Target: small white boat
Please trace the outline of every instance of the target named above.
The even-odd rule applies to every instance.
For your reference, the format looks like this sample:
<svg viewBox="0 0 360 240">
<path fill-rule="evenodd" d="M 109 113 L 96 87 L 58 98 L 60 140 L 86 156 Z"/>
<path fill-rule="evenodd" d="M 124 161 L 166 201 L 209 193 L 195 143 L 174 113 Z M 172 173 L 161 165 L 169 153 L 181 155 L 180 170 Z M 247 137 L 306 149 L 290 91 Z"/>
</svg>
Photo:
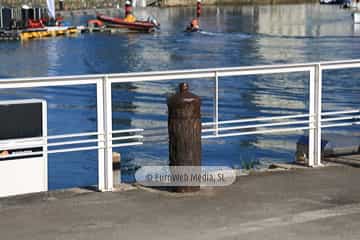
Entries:
<svg viewBox="0 0 360 240">
<path fill-rule="evenodd" d="M 354 11 L 352 15 L 354 24 L 360 24 L 360 12 L 356 11 L 355 13 Z"/>
<path fill-rule="evenodd" d="M 337 0 L 320 0 L 320 4 L 336 4 L 337 2 Z"/>
<path fill-rule="evenodd" d="M 344 1 L 344 2 L 342 6 L 343 8 L 347 8 L 358 9 L 360 6 L 360 2 L 357 0 L 348 0 Z"/>
</svg>

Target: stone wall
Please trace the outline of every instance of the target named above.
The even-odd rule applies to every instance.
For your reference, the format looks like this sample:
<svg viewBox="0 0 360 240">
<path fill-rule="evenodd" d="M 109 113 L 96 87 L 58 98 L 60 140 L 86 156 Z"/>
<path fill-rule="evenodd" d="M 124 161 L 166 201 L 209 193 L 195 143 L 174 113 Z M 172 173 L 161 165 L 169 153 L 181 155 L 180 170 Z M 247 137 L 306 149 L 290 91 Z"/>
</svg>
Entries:
<svg viewBox="0 0 360 240">
<path fill-rule="evenodd" d="M 101 8 L 114 8 L 118 5 L 123 6 L 125 0 L 64 0 L 65 4 L 65 9 L 70 10 L 84 9 Z M 319 0 L 202 0 L 204 5 L 224 5 L 247 4 L 267 4 L 290 3 L 299 3 L 312 2 L 316 2 Z M 164 7 L 179 6 L 188 6 L 196 4 L 196 0 L 147 0 L 148 3 L 153 3 L 157 1 L 160 5 Z M 0 5 L 19 6 L 26 3 L 27 4 L 35 6 L 46 6 L 46 0 L 0 0 Z M 58 1 L 60 0 L 56 0 L 56 5 L 58 8 Z"/>
<path fill-rule="evenodd" d="M 319 1 L 317 0 L 202 0 L 203 5 L 237 5 L 248 4 L 246 5 L 253 4 L 281 4 L 281 3 L 285 4 L 290 3 L 288 4 L 295 3 L 315 3 Z M 185 6 L 194 5 L 196 4 L 196 0 L 161 0 L 161 5 L 169 7 L 170 6 Z"/>
<path fill-rule="evenodd" d="M 121 7 L 123 3 L 123 0 L 64 0 L 65 9 L 70 10 L 82 9 L 97 8 L 115 8 L 119 3 Z M 0 0 L 0 5 L 11 6 L 19 6 L 23 4 L 27 4 L 33 6 L 46 6 L 46 0 Z M 55 0 L 56 6 L 57 8 L 59 5 L 58 0 Z"/>
</svg>

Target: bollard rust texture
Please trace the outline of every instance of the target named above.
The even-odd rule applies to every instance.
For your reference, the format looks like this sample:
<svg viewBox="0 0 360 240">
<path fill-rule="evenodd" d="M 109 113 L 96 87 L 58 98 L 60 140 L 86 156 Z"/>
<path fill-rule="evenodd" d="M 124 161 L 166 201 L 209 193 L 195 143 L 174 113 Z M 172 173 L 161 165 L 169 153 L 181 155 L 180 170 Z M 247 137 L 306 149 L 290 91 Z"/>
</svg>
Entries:
<svg viewBox="0 0 360 240">
<path fill-rule="evenodd" d="M 179 86 L 179 92 L 169 98 L 167 103 L 168 105 L 168 122 L 169 144 L 169 154 L 170 166 L 201 166 L 201 101 L 199 97 L 189 92 L 189 86 L 185 83 L 181 83 Z M 173 189 L 178 192 L 191 192 L 200 190 L 200 186 L 182 186 Z"/>
</svg>

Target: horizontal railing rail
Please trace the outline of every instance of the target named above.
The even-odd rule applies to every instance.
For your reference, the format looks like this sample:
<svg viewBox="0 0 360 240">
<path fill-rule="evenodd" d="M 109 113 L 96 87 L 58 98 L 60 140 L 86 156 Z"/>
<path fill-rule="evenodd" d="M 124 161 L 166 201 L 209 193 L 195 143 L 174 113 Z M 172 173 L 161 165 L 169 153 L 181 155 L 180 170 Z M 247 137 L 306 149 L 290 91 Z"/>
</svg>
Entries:
<svg viewBox="0 0 360 240">
<path fill-rule="evenodd" d="M 96 85 L 97 107 L 97 132 L 74 133 L 41 137 L 36 139 L 17 139 L 9 141 L 0 141 L 0 150 L 35 148 L 45 146 L 42 150 L 35 153 L 25 153 L 20 156 L 32 156 L 40 154 L 55 154 L 71 152 L 98 150 L 98 189 L 104 191 L 109 191 L 113 190 L 112 155 L 112 149 L 116 147 L 125 147 L 142 145 L 146 138 L 146 129 L 125 129 L 113 130 L 112 123 L 112 83 L 125 83 L 198 79 L 214 81 L 213 104 L 213 121 L 203 123 L 203 139 L 229 137 L 258 134 L 276 133 L 309 130 L 309 143 L 308 166 L 321 166 L 321 132 L 322 128 L 342 127 L 360 125 L 360 109 L 342 111 L 322 112 L 322 75 L 324 71 L 339 69 L 360 68 L 360 60 L 348 60 L 346 61 L 316 62 L 312 63 L 272 65 L 244 67 L 218 68 L 190 70 L 134 73 L 108 74 L 30 78 L 0 79 L 0 89 L 88 85 Z M 219 113 L 219 83 L 223 77 L 255 75 L 280 74 L 283 73 L 307 73 L 309 77 L 309 113 L 303 114 L 283 115 L 241 119 L 220 120 Z M 14 155 L 9 157 L 18 157 L 21 155 Z"/>
</svg>

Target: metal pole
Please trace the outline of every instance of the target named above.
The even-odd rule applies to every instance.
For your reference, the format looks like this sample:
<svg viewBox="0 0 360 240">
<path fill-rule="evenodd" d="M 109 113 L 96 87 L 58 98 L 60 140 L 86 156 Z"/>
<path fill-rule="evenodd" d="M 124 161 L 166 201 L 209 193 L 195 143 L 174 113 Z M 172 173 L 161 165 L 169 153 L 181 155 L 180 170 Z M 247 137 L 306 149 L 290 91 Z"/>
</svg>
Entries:
<svg viewBox="0 0 360 240">
<path fill-rule="evenodd" d="M 0 29 L 4 28 L 3 27 L 3 7 L 0 7 Z"/>
<path fill-rule="evenodd" d="M 315 104 L 316 106 L 315 97 L 316 92 L 315 87 L 316 71 L 315 67 L 310 71 L 309 88 L 309 130 L 308 151 L 308 161 L 307 163 L 309 167 L 313 167 L 314 166 L 315 148 L 314 150 L 315 142 L 315 132 L 314 117 L 316 114 L 316 109 Z"/>
<path fill-rule="evenodd" d="M 102 79 L 97 82 L 97 109 L 99 141 L 98 146 L 98 191 L 113 191 L 113 174 L 112 153 L 112 149 L 111 145 L 112 141 L 112 117 L 111 86 L 111 82 L 106 75 Z"/>
<path fill-rule="evenodd" d="M 218 136 L 219 118 L 219 89 L 218 74 L 219 73 L 215 72 L 215 81 L 214 98 L 214 121 L 215 135 Z"/>
<path fill-rule="evenodd" d="M 322 115 L 321 117 L 322 109 L 322 68 L 320 64 L 317 64 L 315 68 L 316 73 L 315 78 L 315 95 L 316 93 L 315 99 L 316 103 L 315 107 L 316 109 L 315 124 L 315 151 L 314 162 L 315 166 L 320 166 L 322 165 L 321 160 L 321 154 L 322 156 L 321 149 L 321 121 Z"/>
<path fill-rule="evenodd" d="M 105 77 L 104 75 L 103 82 L 103 90 L 104 116 L 104 120 L 105 142 L 105 166 L 104 164 L 105 191 L 112 191 L 113 189 L 113 174 L 112 151 L 112 107 L 111 86 L 111 82 L 106 75 Z"/>
<path fill-rule="evenodd" d="M 308 166 L 312 167 L 315 166 L 321 166 L 321 122 L 322 100 L 322 69 L 320 64 L 316 64 L 310 72 L 310 90 L 309 117 L 310 122 L 309 125 L 310 128 L 309 133 L 309 152 L 308 154 L 309 158 L 308 162 Z"/>
<path fill-rule="evenodd" d="M 46 113 L 46 114 L 43 114 L 43 122 L 44 126 L 43 139 L 43 147 L 44 165 L 45 172 L 44 177 L 44 185 L 45 191 L 48 191 L 48 132 L 47 117 L 47 102 L 45 101 L 43 101 L 43 110 L 42 108 L 43 113 Z"/>
<path fill-rule="evenodd" d="M 103 94 L 104 90 L 103 89 L 103 83 L 104 79 L 98 81 L 96 85 L 97 91 L 97 130 L 99 134 L 98 137 L 99 142 L 98 143 L 98 190 L 100 191 L 104 191 L 105 189 L 104 171 L 105 167 L 105 139 L 104 118 L 104 103 L 103 98 L 104 100 Z"/>
</svg>

